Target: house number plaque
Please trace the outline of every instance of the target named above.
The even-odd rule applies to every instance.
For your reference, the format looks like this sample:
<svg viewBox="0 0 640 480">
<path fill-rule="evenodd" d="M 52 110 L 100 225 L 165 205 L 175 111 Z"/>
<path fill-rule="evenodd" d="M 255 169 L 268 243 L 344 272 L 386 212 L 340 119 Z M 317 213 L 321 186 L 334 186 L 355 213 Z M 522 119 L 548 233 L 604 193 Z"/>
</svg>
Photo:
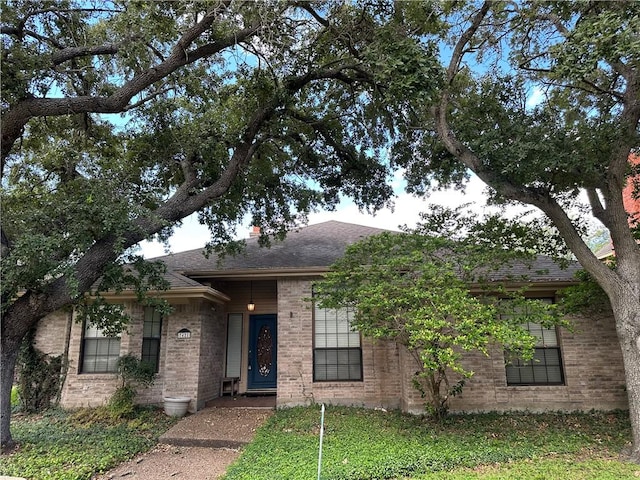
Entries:
<svg viewBox="0 0 640 480">
<path fill-rule="evenodd" d="M 189 329 L 183 328 L 177 332 L 177 338 L 180 339 L 188 339 L 191 337 L 191 333 Z"/>
</svg>

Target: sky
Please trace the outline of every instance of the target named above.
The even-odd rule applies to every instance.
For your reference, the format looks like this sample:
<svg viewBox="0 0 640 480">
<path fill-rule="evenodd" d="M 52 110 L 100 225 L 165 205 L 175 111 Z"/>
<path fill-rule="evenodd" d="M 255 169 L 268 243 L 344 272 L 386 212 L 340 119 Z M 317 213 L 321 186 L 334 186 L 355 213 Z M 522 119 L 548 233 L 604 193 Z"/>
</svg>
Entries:
<svg viewBox="0 0 640 480">
<path fill-rule="evenodd" d="M 398 230 L 400 226 L 405 225 L 413 228 L 419 220 L 420 213 L 427 211 L 430 204 L 436 204 L 454 207 L 469 203 L 475 203 L 471 208 L 479 213 L 487 211 L 485 188 L 484 183 L 474 176 L 468 182 L 464 192 L 449 189 L 432 193 L 428 198 L 418 198 L 404 192 L 404 182 L 399 171 L 395 176 L 393 185 L 396 195 L 394 210 L 386 209 L 379 211 L 374 215 L 360 212 L 355 204 L 348 200 L 343 200 L 335 211 L 319 211 L 310 215 L 308 224 L 312 225 L 332 220 L 394 230 Z M 184 219 L 183 225 L 175 229 L 174 233 L 169 242 L 170 253 L 174 253 L 201 248 L 206 244 L 210 237 L 207 227 L 199 224 L 196 214 Z M 141 243 L 140 253 L 147 258 L 166 255 L 165 247 L 161 243 L 145 241 Z M 247 224 L 237 227 L 238 239 L 248 238 L 251 225 Z M 520 211 L 528 210 L 523 207 Z"/>
</svg>

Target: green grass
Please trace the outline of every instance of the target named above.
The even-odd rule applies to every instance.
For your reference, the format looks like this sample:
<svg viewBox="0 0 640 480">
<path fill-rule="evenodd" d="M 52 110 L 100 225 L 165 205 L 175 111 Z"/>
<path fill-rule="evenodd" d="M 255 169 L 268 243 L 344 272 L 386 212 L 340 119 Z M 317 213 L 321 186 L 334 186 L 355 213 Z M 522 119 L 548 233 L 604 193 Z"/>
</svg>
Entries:
<svg viewBox="0 0 640 480">
<path fill-rule="evenodd" d="M 580 414 L 505 415 L 493 414 L 452 416 L 440 425 L 426 419 L 398 413 L 329 406 L 326 411 L 322 479 L 493 480 L 514 479 L 611 480 L 640 478 L 640 466 L 618 461 L 618 453 L 630 442 L 629 416 L 624 412 Z M 0 457 L 0 475 L 12 475 L 41 480 L 73 480 L 88 479 L 152 447 L 159 436 L 175 421 L 158 410 L 139 409 L 135 420 L 115 422 L 109 419 L 104 409 L 87 409 L 71 414 L 56 409 L 41 416 L 15 416 L 12 431 L 21 448 L 13 455 Z M 317 475 L 318 441 L 320 415 L 319 406 L 278 410 L 258 432 L 255 441 L 245 448 L 239 460 L 228 469 L 227 480 L 250 479 L 315 479 Z"/>
<path fill-rule="evenodd" d="M 593 478 L 606 479 L 637 478 L 640 474 L 640 466 L 613 460 L 631 438 L 627 413 L 557 414 L 517 414 L 505 415 L 493 414 L 452 416 L 440 425 L 421 417 L 353 408 L 329 407 L 325 413 L 322 479 L 527 479 L 560 478 L 564 480 Z M 229 480 L 250 479 L 315 479 L 317 475 L 318 441 L 320 416 L 319 407 L 281 409 L 258 431 L 255 441 L 246 447 L 238 461 L 230 467 L 225 478 Z"/>
<path fill-rule="evenodd" d="M 53 410 L 38 416 L 25 416 L 15 415 L 12 421 L 12 434 L 20 446 L 16 452 L 6 456 L 0 456 L 0 475 L 19 476 L 40 480 L 79 480 L 90 479 L 93 474 L 103 472 L 116 465 L 155 445 L 159 436 L 176 421 L 156 409 L 140 409 L 133 420 L 111 420 L 106 409 L 101 409 L 83 409 L 72 414 L 61 410 Z"/>
</svg>

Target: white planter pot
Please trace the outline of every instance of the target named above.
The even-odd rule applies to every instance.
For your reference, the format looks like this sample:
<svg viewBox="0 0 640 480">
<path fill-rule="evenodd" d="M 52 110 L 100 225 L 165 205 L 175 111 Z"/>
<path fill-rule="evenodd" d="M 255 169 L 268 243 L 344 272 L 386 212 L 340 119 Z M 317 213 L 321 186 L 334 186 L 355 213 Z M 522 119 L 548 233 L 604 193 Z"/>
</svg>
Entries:
<svg viewBox="0 0 640 480">
<path fill-rule="evenodd" d="M 191 397 L 163 397 L 164 405 L 164 410 L 167 415 L 172 416 L 179 417 L 183 417 L 187 412 L 188 407 L 191 400 Z"/>
</svg>

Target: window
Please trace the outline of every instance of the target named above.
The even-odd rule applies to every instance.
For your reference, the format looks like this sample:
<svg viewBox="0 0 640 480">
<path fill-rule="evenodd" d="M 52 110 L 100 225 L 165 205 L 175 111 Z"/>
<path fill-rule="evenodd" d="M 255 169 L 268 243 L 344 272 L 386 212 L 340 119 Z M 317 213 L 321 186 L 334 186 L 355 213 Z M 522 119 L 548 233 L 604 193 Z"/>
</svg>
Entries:
<svg viewBox="0 0 640 480">
<path fill-rule="evenodd" d="M 242 335 L 243 315 L 238 313 L 233 313 L 228 315 L 227 339 L 226 362 L 226 377 L 241 377 L 242 343 Z"/>
<path fill-rule="evenodd" d="M 100 329 L 86 322 L 84 332 L 82 362 L 81 373 L 108 373 L 117 371 L 117 364 L 120 353 L 120 337 L 106 337 Z"/>
<path fill-rule="evenodd" d="M 362 381 L 362 355 L 359 332 L 351 330 L 351 322 L 353 311 L 348 309 L 323 309 L 315 305 L 314 310 L 314 352 L 313 356 L 314 368 L 314 381 Z"/>
<path fill-rule="evenodd" d="M 561 358 L 561 353 L 556 328 L 545 328 L 541 324 L 531 321 L 522 324 L 537 340 L 533 360 L 527 361 L 517 358 L 508 358 L 506 369 L 507 385 L 564 385 L 564 379 Z M 553 299 L 539 299 L 552 304 Z"/>
<path fill-rule="evenodd" d="M 145 308 L 143 330 L 143 340 L 141 361 L 147 363 L 153 367 L 155 372 L 157 373 L 159 369 L 160 346 L 161 338 L 162 317 L 160 313 L 151 307 Z"/>
</svg>

